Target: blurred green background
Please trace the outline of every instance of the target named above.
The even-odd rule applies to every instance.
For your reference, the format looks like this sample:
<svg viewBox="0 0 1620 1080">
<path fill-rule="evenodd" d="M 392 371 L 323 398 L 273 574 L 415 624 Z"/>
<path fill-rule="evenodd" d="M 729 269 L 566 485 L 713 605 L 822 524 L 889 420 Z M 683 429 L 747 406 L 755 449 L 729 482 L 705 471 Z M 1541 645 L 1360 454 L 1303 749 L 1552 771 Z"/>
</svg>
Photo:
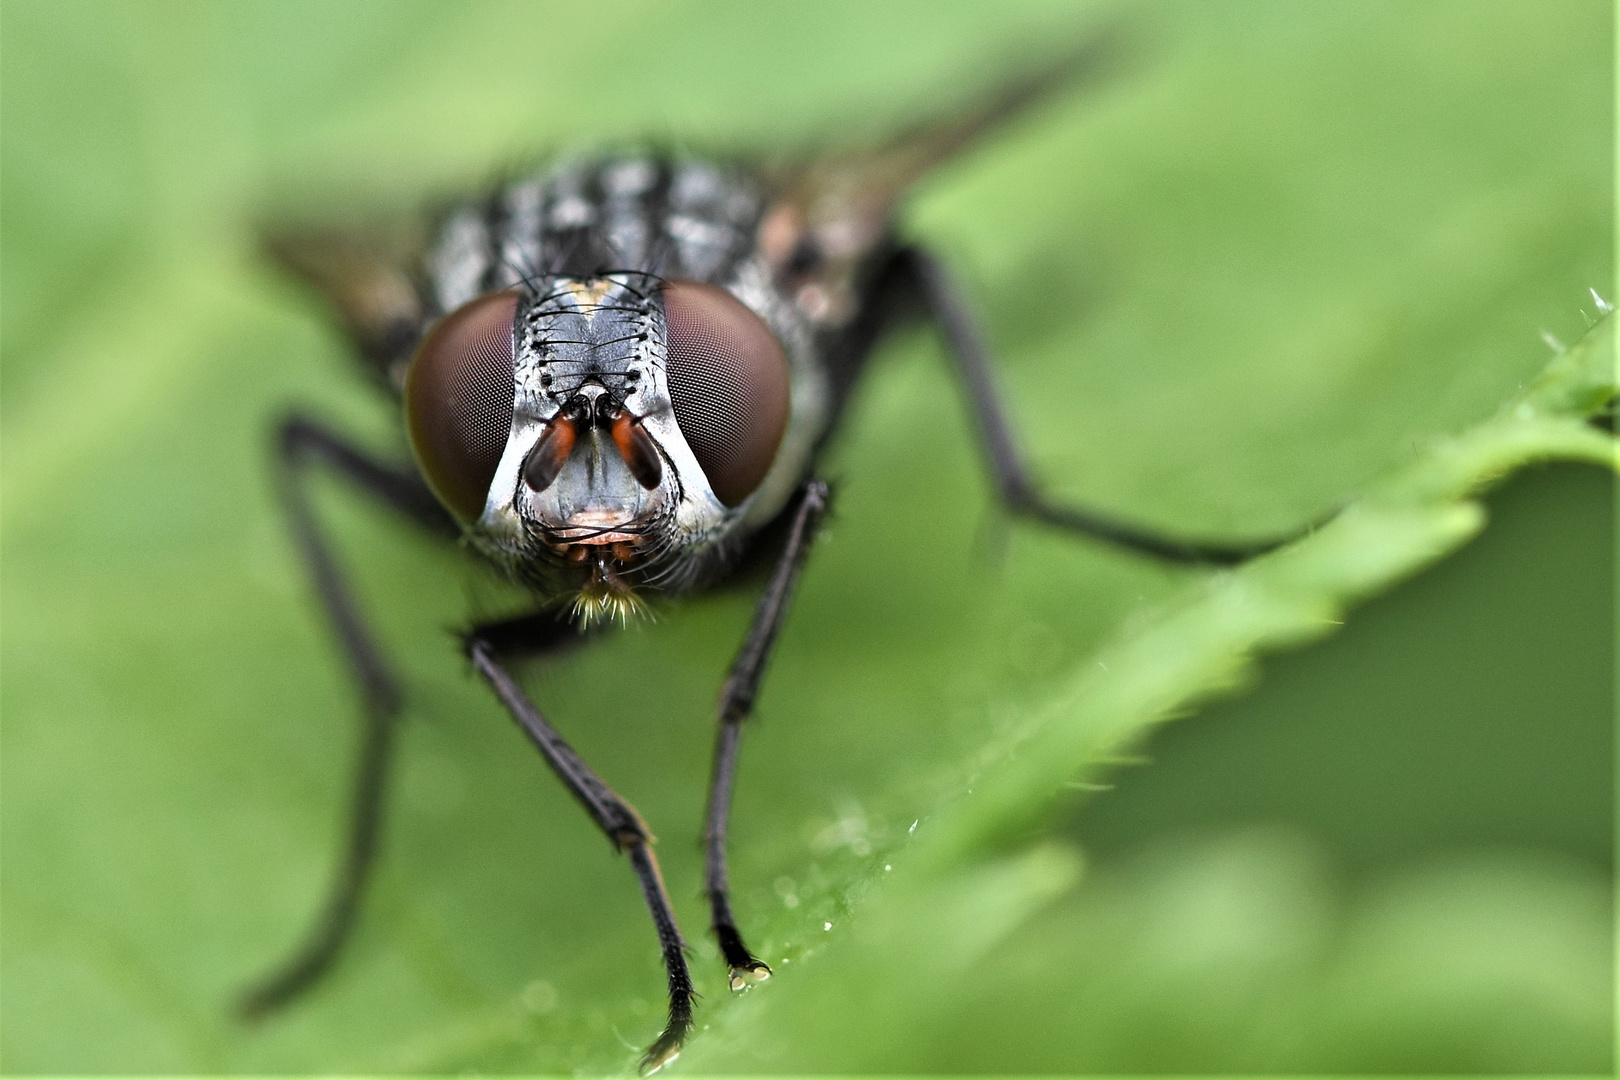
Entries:
<svg viewBox="0 0 1620 1080">
<path fill-rule="evenodd" d="M 1609 4 L 850 4 L 8 3 L 0 8 L 0 668 L 0 1067 L 9 1072 L 622 1071 L 654 1033 L 662 1006 L 656 948 L 629 876 L 457 658 L 446 629 L 518 601 L 464 562 L 332 491 L 324 503 L 412 696 L 386 854 L 358 934 L 333 978 L 286 1014 L 250 1031 L 227 1018 L 229 994 L 290 946 L 317 902 L 335 840 L 353 736 L 353 699 L 270 503 L 265 448 L 270 417 L 296 400 L 387 448 L 397 436 L 315 303 L 255 262 L 248 222 L 269 208 L 371 214 L 465 187 L 527 150 L 650 135 L 745 152 L 873 137 L 955 104 L 1120 11 L 1139 44 L 1108 83 L 1056 99 L 924 185 L 904 219 L 971 283 L 1040 473 L 1055 492 L 1171 529 L 1222 536 L 1268 533 L 1316 517 L 1510 399 L 1549 359 L 1541 332 L 1572 342 L 1613 282 L 1613 25 Z M 1152 764 L 1091 763 L 1113 791 L 1073 791 L 1026 840 L 1082 864 L 1027 910 L 985 894 L 993 948 L 966 931 L 937 941 L 963 957 L 948 984 L 918 982 L 874 944 L 862 979 L 893 1009 L 783 1008 L 836 976 L 839 936 L 882 907 L 887 866 L 903 870 L 909 828 L 966 797 L 1005 741 L 1098 655 L 1205 579 L 1001 520 L 992 507 L 934 339 L 920 332 L 886 346 L 834 452 L 839 510 L 811 566 L 745 747 L 733 848 L 740 917 L 779 979 L 732 1001 L 704 927 L 697 848 L 714 694 L 750 611 L 746 594 L 706 598 L 530 674 L 529 686 L 574 744 L 649 817 L 693 951 L 704 1025 L 677 1070 L 1609 1072 L 1613 1055 L 1614 482 L 1607 472 L 1564 465 L 1520 476 L 1492 497 L 1487 532 L 1456 557 L 1353 614 L 1339 637 L 1267 663 L 1259 689 L 1156 731 L 1136 749 Z"/>
</svg>

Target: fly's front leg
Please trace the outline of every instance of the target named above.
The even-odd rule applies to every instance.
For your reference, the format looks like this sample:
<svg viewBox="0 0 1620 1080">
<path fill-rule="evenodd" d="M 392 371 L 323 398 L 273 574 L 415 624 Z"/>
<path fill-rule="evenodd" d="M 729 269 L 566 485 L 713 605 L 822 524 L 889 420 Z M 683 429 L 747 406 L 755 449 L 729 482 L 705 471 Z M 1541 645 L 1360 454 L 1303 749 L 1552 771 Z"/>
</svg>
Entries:
<svg viewBox="0 0 1620 1080">
<path fill-rule="evenodd" d="M 644 1072 L 657 1069 L 675 1057 L 691 1027 L 694 990 L 685 959 L 685 946 L 652 849 L 654 838 L 638 812 L 597 776 L 551 725 L 504 666 L 501 658 L 522 635 L 520 623 L 507 622 L 477 626 L 466 635 L 465 646 L 468 658 L 561 781 L 614 846 L 627 854 L 654 921 L 667 974 L 670 1005 L 666 1027 L 641 1060 Z M 553 621 L 564 626 L 561 616 Z"/>
<path fill-rule="evenodd" d="M 1019 450 L 995 384 L 990 357 L 977 323 L 957 285 L 941 262 L 926 251 L 914 247 L 898 250 L 888 268 L 889 286 L 914 292 L 941 330 L 947 348 L 960 373 L 999 496 L 1010 510 L 1049 524 L 1165 560 L 1193 564 L 1234 565 L 1284 545 L 1309 531 L 1245 543 L 1212 543 L 1165 536 L 1088 509 L 1054 504 L 1037 491 Z"/>
<path fill-rule="evenodd" d="M 771 969 L 748 950 L 737 929 L 730 904 L 726 844 L 730 805 L 743 721 L 750 715 L 763 673 L 788 610 L 796 583 L 829 500 L 829 488 L 822 480 L 810 480 L 802 491 L 787 540 L 746 636 L 721 691 L 717 718 L 719 724 L 704 832 L 706 884 L 712 915 L 712 926 L 729 969 L 731 989 L 738 990 L 769 977 Z"/>
<path fill-rule="evenodd" d="M 323 906 L 301 945 L 278 967 L 242 995 L 238 1008 L 245 1017 L 258 1017 L 277 1008 L 308 988 L 332 965 L 351 927 L 378 847 L 389 764 L 401 699 L 398 679 L 383 656 L 316 521 L 306 486 L 308 466 L 318 462 L 427 530 L 452 539 L 460 532 L 412 468 L 380 462 L 314 421 L 294 414 L 279 424 L 275 446 L 277 488 L 298 549 L 337 637 L 362 697 L 362 728 L 345 842 Z"/>
</svg>

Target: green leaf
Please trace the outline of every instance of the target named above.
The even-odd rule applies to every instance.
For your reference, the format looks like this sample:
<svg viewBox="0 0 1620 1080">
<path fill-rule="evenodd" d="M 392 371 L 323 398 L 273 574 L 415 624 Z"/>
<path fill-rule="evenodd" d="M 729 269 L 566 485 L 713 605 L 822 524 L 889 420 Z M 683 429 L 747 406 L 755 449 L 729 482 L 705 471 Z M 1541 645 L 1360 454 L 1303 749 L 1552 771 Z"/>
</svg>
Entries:
<svg viewBox="0 0 1620 1080">
<path fill-rule="evenodd" d="M 1066 866 L 1062 854 L 1046 846 L 1012 858 L 999 852 L 1039 831 L 1074 777 L 1094 775 L 1121 756 L 1140 733 L 1193 703 L 1241 683 L 1256 652 L 1307 643 L 1339 626 L 1345 607 L 1413 573 L 1470 539 L 1484 522 L 1473 496 L 1518 465 L 1560 458 L 1614 468 L 1615 440 L 1585 421 L 1616 393 L 1613 319 L 1606 319 L 1496 416 L 1455 437 L 1439 439 L 1413 462 L 1382 479 L 1315 534 L 1234 571 L 1213 575 L 1130 626 L 1074 670 L 1018 728 L 985 744 L 974 784 L 921 822 L 914 838 L 886 853 L 882 888 L 852 912 L 855 930 L 821 952 L 790 986 L 728 1021 L 723 1038 L 699 1045 L 696 1067 L 793 1068 L 817 1072 L 901 1069 L 918 1049 L 914 1034 L 961 992 L 971 964 L 1068 883 L 1054 867 Z M 1270 868 L 1252 861 L 1238 872 L 1262 875 Z"/>
<path fill-rule="evenodd" d="M 1154 724 L 1252 681 L 1255 655 L 1329 634 L 1349 606 L 1442 558 L 1481 528 L 1478 491 L 1528 461 L 1614 461 L 1610 436 L 1581 421 L 1614 393 L 1612 322 L 1583 337 L 1589 288 L 1612 290 L 1611 16 L 1605 4 L 1440 7 L 1201 5 L 1130 10 L 1144 44 L 1111 83 L 1055 101 L 919 190 L 905 227 L 951 259 L 983 313 L 1026 444 L 1054 494 L 1183 534 L 1266 536 L 1345 508 L 1310 538 L 1232 573 L 1175 570 L 1006 520 L 994 506 L 936 343 L 920 333 L 885 346 L 833 452 L 838 499 L 745 741 L 732 845 L 739 917 L 777 977 L 733 1000 L 704 927 L 698 838 L 715 691 L 750 613 L 745 590 L 661 609 L 659 620 L 532 671 L 529 687 L 573 743 L 653 824 L 705 998 L 682 1069 L 952 1068 L 946 1033 L 986 1040 L 986 1060 L 1014 1066 L 1039 1055 L 963 1020 L 970 976 L 1086 1006 L 1091 988 L 1067 963 L 1127 923 L 1182 967 L 1288 952 L 1318 918 L 1309 851 L 1240 838 L 1112 876 L 1087 871 L 1060 816 Z M 993 83 L 1005 66 L 1081 34 L 1091 14 L 1067 4 L 218 5 L 10 4 L 0 10 L 0 200 L 3 204 L 3 693 L 0 1065 L 8 1071 L 624 1071 L 656 1031 L 663 1002 L 655 942 L 629 874 L 462 665 L 446 629 L 519 601 L 476 569 L 333 488 L 321 503 L 411 696 L 385 856 L 358 932 L 330 980 L 278 1018 L 249 1030 L 229 1018 L 230 995 L 292 944 L 317 905 L 339 831 L 355 701 L 272 505 L 264 451 L 276 410 L 301 401 L 382 448 L 398 438 L 311 302 L 254 263 L 246 222 L 266 204 L 390 207 L 484 175 L 528 147 L 656 134 L 746 150 L 881 133 Z M 1562 943 L 1590 922 L 1579 890 L 1540 870 L 1510 878 L 1429 874 L 1357 916 L 1369 944 L 1336 988 L 1343 1025 L 1320 1037 L 1303 1013 L 1284 1034 L 1332 1069 L 1356 1017 L 1399 1008 L 1415 1033 L 1389 1060 L 1428 1063 L 1450 999 L 1392 979 L 1409 953 L 1438 973 L 1470 971 L 1467 925 L 1498 926 L 1495 903 L 1547 942 L 1524 953 L 1585 1040 L 1602 995 Z M 1220 953 L 1221 925 L 1160 916 L 1178 896 L 1273 902 L 1270 937 Z M 1141 1017 L 1173 999 L 1152 965 L 1119 963 Z M 1119 1069 L 1164 1060 L 1151 1023 L 1110 1048 Z M 1541 333 L 1580 343 L 1547 362 Z"/>
</svg>

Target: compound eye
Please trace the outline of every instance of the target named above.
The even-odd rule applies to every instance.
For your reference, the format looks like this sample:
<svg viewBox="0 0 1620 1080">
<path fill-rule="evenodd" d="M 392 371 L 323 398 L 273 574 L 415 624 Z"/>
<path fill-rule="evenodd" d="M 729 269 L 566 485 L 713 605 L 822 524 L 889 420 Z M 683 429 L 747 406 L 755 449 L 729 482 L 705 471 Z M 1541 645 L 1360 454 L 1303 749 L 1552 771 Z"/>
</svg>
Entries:
<svg viewBox="0 0 1620 1080">
<path fill-rule="evenodd" d="M 444 317 L 420 344 L 411 363 L 405 389 L 405 408 L 410 439 L 421 471 L 437 497 L 462 520 L 475 520 L 483 512 L 494 473 L 504 452 L 512 423 L 514 395 L 515 316 L 519 297 L 514 291 L 481 296 Z"/>
<path fill-rule="evenodd" d="M 762 320 L 727 290 L 711 285 L 676 279 L 663 289 L 667 330 L 667 379 L 676 421 L 718 499 L 729 508 L 738 505 L 756 489 L 772 463 L 788 422 L 790 374 L 782 345 Z"/>
</svg>

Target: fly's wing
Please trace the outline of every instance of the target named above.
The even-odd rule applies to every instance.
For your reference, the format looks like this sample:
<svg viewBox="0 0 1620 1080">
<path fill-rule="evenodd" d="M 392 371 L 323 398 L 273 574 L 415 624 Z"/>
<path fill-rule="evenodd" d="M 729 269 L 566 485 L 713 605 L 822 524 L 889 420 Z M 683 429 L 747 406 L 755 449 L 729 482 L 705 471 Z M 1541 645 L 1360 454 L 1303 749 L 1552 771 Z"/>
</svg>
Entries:
<svg viewBox="0 0 1620 1080">
<path fill-rule="evenodd" d="M 889 242 L 898 203 L 911 186 L 939 165 L 970 149 L 987 135 L 1064 90 L 1107 73 L 1125 55 L 1127 28 L 1117 22 L 1092 32 L 1053 60 L 1028 68 L 959 112 L 917 125 L 878 145 L 815 156 L 806 155 L 766 166 L 761 172 L 769 198 L 758 236 L 759 248 L 776 268 L 778 279 L 813 320 L 832 328 L 855 316 L 862 273 Z"/>
<path fill-rule="evenodd" d="M 273 261 L 322 295 L 343 324 L 369 370 L 397 393 L 402 391 L 405 369 L 421 333 L 425 314 L 418 279 L 426 231 L 416 226 L 343 228 L 324 226 L 281 225 L 260 229 L 262 251 Z"/>
</svg>

